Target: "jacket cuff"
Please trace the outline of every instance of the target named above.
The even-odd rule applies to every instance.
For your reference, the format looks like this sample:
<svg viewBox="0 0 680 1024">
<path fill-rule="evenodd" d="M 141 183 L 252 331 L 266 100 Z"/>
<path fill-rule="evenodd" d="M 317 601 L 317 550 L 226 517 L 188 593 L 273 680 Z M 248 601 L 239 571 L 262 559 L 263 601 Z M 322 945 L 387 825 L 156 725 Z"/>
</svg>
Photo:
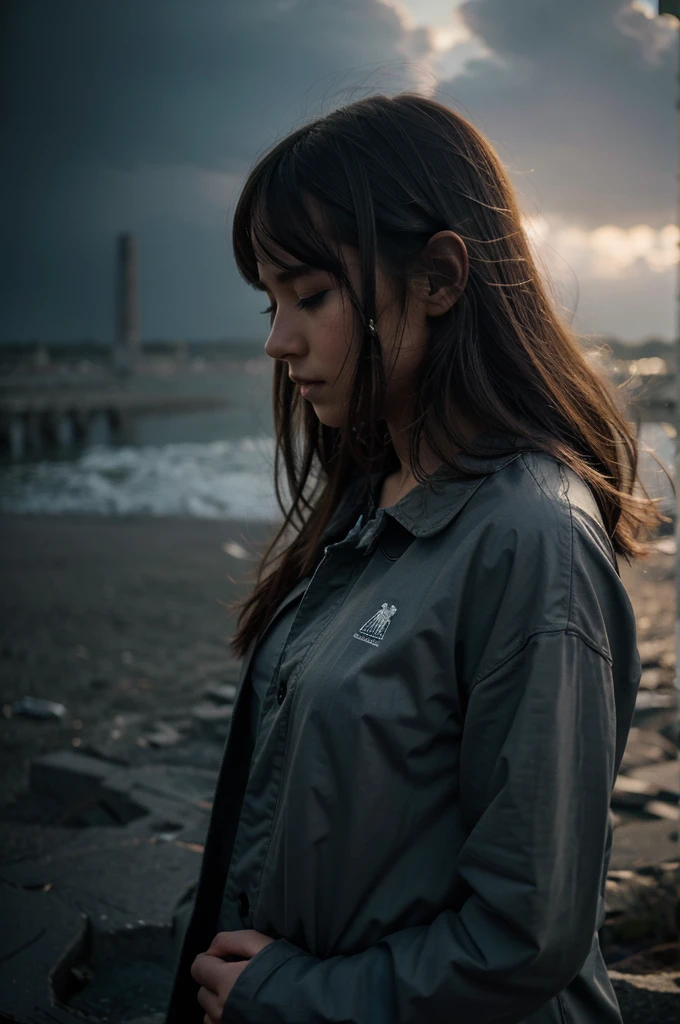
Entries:
<svg viewBox="0 0 680 1024">
<path fill-rule="evenodd" d="M 271 1014 L 268 1021 L 263 1020 L 262 1011 L 258 1011 L 256 995 L 262 984 L 280 967 L 293 957 L 304 956 L 311 960 L 319 961 L 316 957 L 309 954 L 284 938 L 280 938 L 269 943 L 256 953 L 238 976 L 226 1000 L 221 1020 L 223 1024 L 270 1024 Z"/>
</svg>

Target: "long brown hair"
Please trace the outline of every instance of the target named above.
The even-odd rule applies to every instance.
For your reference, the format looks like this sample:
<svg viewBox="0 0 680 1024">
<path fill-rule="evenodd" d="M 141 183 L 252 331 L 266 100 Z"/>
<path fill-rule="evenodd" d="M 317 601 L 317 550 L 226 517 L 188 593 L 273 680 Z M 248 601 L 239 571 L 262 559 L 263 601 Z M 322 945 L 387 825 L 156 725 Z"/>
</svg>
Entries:
<svg viewBox="0 0 680 1024">
<path fill-rule="evenodd" d="M 469 254 L 469 278 L 463 294 L 447 314 L 430 318 L 429 348 L 418 372 L 414 421 L 409 438 L 409 466 L 416 480 L 429 486 L 418 460 L 421 442 L 458 476 L 477 475 L 460 465 L 454 451 L 479 456 L 480 450 L 457 427 L 457 412 L 491 430 L 517 435 L 568 465 L 591 486 L 615 552 L 627 559 L 650 554 L 646 532 L 669 520 L 647 494 L 638 476 L 638 445 L 616 387 L 590 363 L 578 336 L 561 321 L 534 262 L 510 180 L 490 143 L 463 116 L 435 100 L 408 92 L 391 97 L 379 94 L 348 104 L 291 132 L 258 161 L 247 178 L 233 216 L 233 247 L 238 270 L 248 283 L 261 291 L 256 260 L 287 266 L 268 246 L 270 241 L 297 260 L 328 271 L 351 301 L 362 340 L 354 368 L 347 426 L 335 428 L 320 423 L 311 405 L 299 396 L 282 359 L 275 362 L 273 380 L 275 439 L 274 488 L 284 519 L 256 566 L 255 585 L 247 599 L 228 604 L 229 612 L 241 611 L 230 647 L 241 658 L 267 624 L 276 606 L 294 584 L 314 570 L 328 523 L 356 472 L 363 472 L 366 493 L 371 472 L 401 468 L 384 421 L 379 418 L 386 383 L 380 345 L 367 326 L 376 316 L 376 260 L 396 287 L 402 318 L 409 302 L 409 284 L 433 273 L 433 263 L 422 259 L 422 249 L 433 233 L 450 228 L 463 238 Z M 337 243 L 358 249 L 361 269 L 361 295 L 354 291 Z M 286 509 L 278 483 L 282 458 L 292 502 Z M 313 213 L 320 210 L 331 237 L 321 231 Z"/>
</svg>

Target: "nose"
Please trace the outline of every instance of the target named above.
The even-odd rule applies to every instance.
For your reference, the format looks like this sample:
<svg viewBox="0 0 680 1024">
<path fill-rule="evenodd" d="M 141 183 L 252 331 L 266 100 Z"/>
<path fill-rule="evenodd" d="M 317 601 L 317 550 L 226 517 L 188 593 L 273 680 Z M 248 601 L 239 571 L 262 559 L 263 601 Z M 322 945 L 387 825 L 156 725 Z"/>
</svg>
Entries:
<svg viewBox="0 0 680 1024">
<path fill-rule="evenodd" d="M 305 353 L 305 345 L 303 340 L 295 330 L 287 330 L 283 324 L 273 328 L 264 346 L 265 353 L 273 359 L 288 360 L 289 356 L 293 357 L 290 362 L 299 362 L 299 357 Z"/>
</svg>

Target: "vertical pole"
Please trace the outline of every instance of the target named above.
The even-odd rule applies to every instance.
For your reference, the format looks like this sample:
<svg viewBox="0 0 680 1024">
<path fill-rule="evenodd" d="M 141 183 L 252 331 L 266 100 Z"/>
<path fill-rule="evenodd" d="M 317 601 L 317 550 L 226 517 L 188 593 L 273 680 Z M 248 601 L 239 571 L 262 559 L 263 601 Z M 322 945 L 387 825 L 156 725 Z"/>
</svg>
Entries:
<svg viewBox="0 0 680 1024">
<path fill-rule="evenodd" d="M 121 233 L 117 239 L 116 287 L 116 334 L 114 352 L 114 370 L 119 377 L 127 377 L 133 372 L 137 361 L 140 344 L 138 287 L 137 274 L 137 245 L 135 236 L 130 233 Z"/>
<path fill-rule="evenodd" d="M 675 620 L 675 639 L 676 661 L 674 680 L 677 735 L 680 735 L 680 502 L 679 498 L 680 494 L 680 237 L 677 246 L 678 263 L 676 270 L 676 308 L 675 329 L 676 333 L 675 344 L 675 398 L 674 409 L 675 445 L 675 466 L 674 481 L 676 490 L 675 503 L 675 537 L 676 543 L 675 566 L 675 591 L 676 597 Z M 678 41 L 676 75 L 676 224 L 680 229 L 680 32 L 678 32 Z M 678 14 L 677 5 L 673 13 Z"/>
<path fill-rule="evenodd" d="M 676 431 L 675 441 L 674 482 L 676 491 L 675 506 L 675 535 L 676 545 L 675 568 L 675 592 L 676 596 L 675 627 L 676 663 L 674 681 L 676 708 L 676 724 L 680 730 L 680 538 L 680 503 L 677 498 L 680 491 L 680 258 L 676 270 L 676 334 L 674 346 L 675 358 L 675 387 L 674 424 Z M 680 32 L 678 32 L 678 47 L 676 59 L 676 223 L 680 228 Z M 658 11 L 660 15 L 671 15 L 680 21 L 680 0 L 659 0 Z M 680 239 L 677 251 L 680 257 Z"/>
</svg>

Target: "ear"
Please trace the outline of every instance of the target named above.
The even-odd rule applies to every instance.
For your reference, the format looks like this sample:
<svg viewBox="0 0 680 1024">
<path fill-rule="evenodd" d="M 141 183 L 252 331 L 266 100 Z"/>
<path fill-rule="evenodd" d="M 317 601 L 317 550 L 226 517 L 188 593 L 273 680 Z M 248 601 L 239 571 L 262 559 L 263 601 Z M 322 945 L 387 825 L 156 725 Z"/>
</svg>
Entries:
<svg viewBox="0 0 680 1024">
<path fill-rule="evenodd" d="M 461 296 L 467 284 L 469 268 L 467 248 L 461 237 L 452 230 L 445 230 L 436 233 L 429 240 L 422 253 L 427 266 L 428 260 L 432 265 L 432 271 L 428 273 L 429 293 L 421 299 L 426 313 L 431 316 L 439 316 L 447 312 Z"/>
</svg>

